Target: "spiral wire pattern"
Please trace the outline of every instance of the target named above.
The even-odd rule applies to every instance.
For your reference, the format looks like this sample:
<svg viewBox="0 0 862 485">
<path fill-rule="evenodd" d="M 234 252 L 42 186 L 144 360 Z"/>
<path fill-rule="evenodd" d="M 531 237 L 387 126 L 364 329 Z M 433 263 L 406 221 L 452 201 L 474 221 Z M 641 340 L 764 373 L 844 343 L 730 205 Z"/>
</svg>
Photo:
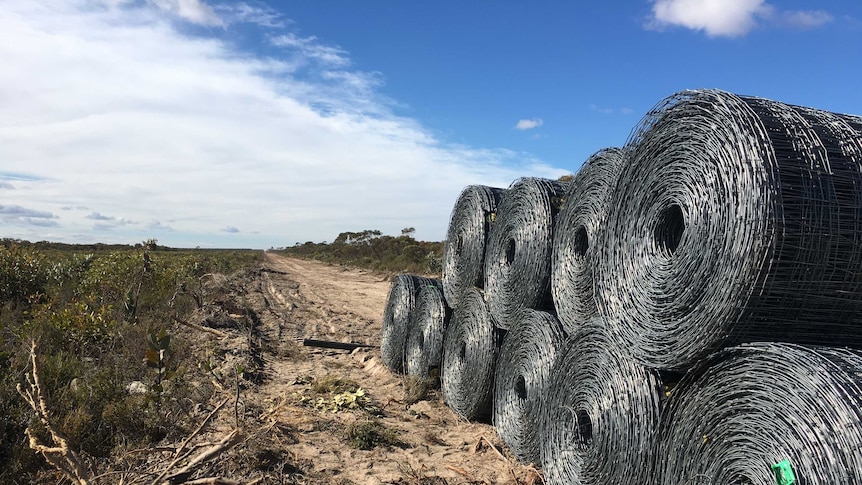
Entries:
<svg viewBox="0 0 862 485">
<path fill-rule="evenodd" d="M 493 423 L 499 435 L 521 463 L 540 463 L 538 423 L 539 409 L 546 393 L 546 389 L 554 363 L 563 350 L 566 339 L 566 334 L 561 324 L 553 314 L 530 309 L 522 309 L 516 317 L 515 322 L 504 337 L 498 358 L 494 382 Z"/>
<path fill-rule="evenodd" d="M 714 355 L 696 371 L 689 373 L 673 391 L 663 412 L 656 455 L 656 483 L 675 485 L 689 483 L 771 485 L 778 483 L 772 467 L 787 459 L 796 477 L 796 483 L 810 485 L 846 485 L 862 483 L 862 353 L 857 350 L 809 347 L 783 343 L 758 343 L 729 348 Z"/>
<path fill-rule="evenodd" d="M 557 217 L 554 233 L 551 269 L 551 288 L 557 315 L 568 333 L 574 333 L 583 322 L 598 314 L 594 299 L 594 275 L 598 261 L 597 254 L 597 233 L 604 227 L 607 208 L 611 194 L 624 164 L 624 151 L 618 148 L 607 148 L 594 153 L 584 164 L 575 176 L 565 197 L 565 201 Z"/>
<path fill-rule="evenodd" d="M 383 316 L 381 338 L 381 356 L 384 363 L 390 370 L 396 373 L 403 373 L 405 369 L 405 348 L 408 331 L 413 315 L 416 303 L 417 290 L 425 284 L 434 284 L 432 279 L 413 275 L 403 274 L 394 277 L 391 283 Z"/>
<path fill-rule="evenodd" d="M 453 311 L 452 316 L 445 332 L 443 347 L 444 351 L 441 381 L 441 388 L 444 400 L 455 413 L 466 419 L 475 421 L 486 420 L 490 414 L 493 395 L 493 382 L 496 358 L 498 353 L 501 336 L 496 328 L 481 290 L 473 289 L 465 293 L 461 302 Z"/>
<path fill-rule="evenodd" d="M 496 216 L 497 208 L 505 189 L 472 184 L 463 189 L 454 206 L 451 215 L 444 247 L 442 276 L 445 299 L 451 307 L 457 306 L 464 293 L 475 287 L 484 288 L 484 261 L 487 239 L 491 222 Z"/>
<path fill-rule="evenodd" d="M 596 277 L 596 304 L 614 338 L 639 361 L 651 367 L 683 370 L 716 348 L 741 342 L 782 340 L 815 344 L 835 342 L 854 346 L 862 344 L 862 256 L 860 252 L 862 193 L 862 136 L 857 118 L 712 90 L 679 92 L 659 103 L 632 133 L 626 145 L 627 164 L 623 168 L 608 206 L 607 227 L 599 236 L 600 260 Z"/>
<path fill-rule="evenodd" d="M 636 363 L 609 338 L 599 317 L 594 317 L 573 336 L 553 369 L 539 417 L 541 458 L 547 484 L 623 484 L 652 483 L 650 466 L 658 427 L 662 390 L 659 376 Z"/>
<path fill-rule="evenodd" d="M 411 322 L 409 326 L 406 345 L 406 374 L 426 377 L 439 377 L 442 360 L 444 331 L 450 317 L 451 311 L 448 307 L 444 298 L 441 280 L 432 279 L 419 287 L 416 298 L 416 303 Z"/>
<path fill-rule="evenodd" d="M 550 289 L 550 265 L 552 249 L 554 221 L 563 202 L 568 183 L 538 178 L 521 178 L 513 183 L 503 197 L 489 234 L 484 267 L 486 297 L 497 324 L 504 329 L 509 328 L 514 315 L 520 308 L 549 309 L 553 307 Z"/>
</svg>

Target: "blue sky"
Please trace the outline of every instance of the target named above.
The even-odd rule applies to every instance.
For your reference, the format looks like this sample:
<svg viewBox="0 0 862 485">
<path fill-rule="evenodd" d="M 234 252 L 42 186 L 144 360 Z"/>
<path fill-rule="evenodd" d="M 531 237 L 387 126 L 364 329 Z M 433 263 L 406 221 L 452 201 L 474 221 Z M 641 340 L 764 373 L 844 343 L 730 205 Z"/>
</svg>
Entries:
<svg viewBox="0 0 862 485">
<path fill-rule="evenodd" d="M 34 240 L 135 243 L 151 238 L 174 247 L 278 247 L 306 241 L 332 241 L 339 232 L 377 229 L 396 236 L 403 227 L 415 227 L 417 239 L 442 240 L 456 196 L 468 184 L 506 186 L 520 176 L 554 177 L 573 172 L 596 150 L 623 145 L 640 118 L 661 99 L 682 89 L 714 88 L 846 113 L 862 114 L 862 90 L 859 86 L 862 47 L 862 3 L 856 1 L 642 0 L 591 2 L 438 1 L 434 2 L 330 1 L 282 2 L 191 0 L 0 1 L 0 236 Z"/>
</svg>

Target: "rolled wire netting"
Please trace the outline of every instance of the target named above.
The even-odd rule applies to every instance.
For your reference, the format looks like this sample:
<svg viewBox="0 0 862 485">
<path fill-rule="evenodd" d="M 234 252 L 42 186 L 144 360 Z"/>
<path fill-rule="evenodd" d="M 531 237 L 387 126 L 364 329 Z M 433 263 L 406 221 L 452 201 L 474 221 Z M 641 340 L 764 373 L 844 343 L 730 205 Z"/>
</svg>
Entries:
<svg viewBox="0 0 862 485">
<path fill-rule="evenodd" d="M 505 330 L 509 327 L 514 315 L 520 308 L 553 309 L 550 287 L 550 265 L 552 249 L 554 221 L 563 202 L 568 183 L 538 178 L 521 178 L 513 183 L 503 196 L 488 238 L 484 267 L 486 297 L 497 324 Z"/>
<path fill-rule="evenodd" d="M 465 419 L 476 421 L 489 419 L 493 394 L 493 383 L 495 364 L 501 338 L 501 333 L 495 326 L 481 290 L 473 289 L 464 294 L 460 304 L 454 310 L 444 335 L 441 383 L 442 394 L 445 401 L 454 412 Z"/>
<path fill-rule="evenodd" d="M 663 413 L 656 453 L 656 482 L 665 485 L 708 484 L 784 485 L 793 483 L 811 485 L 846 485 L 862 483 L 862 352 L 848 349 L 807 347 L 782 343 L 756 343 L 729 348 L 713 356 L 695 372 L 691 372 L 672 392 Z"/>
<path fill-rule="evenodd" d="M 505 189 L 478 185 L 471 185 L 462 190 L 453 208 L 444 246 L 442 278 L 445 298 L 451 307 L 457 306 L 465 292 L 474 287 L 484 288 L 484 262 L 486 243 L 490 225 L 496 215 L 497 207 Z"/>
<path fill-rule="evenodd" d="M 856 346 L 862 344 L 862 254 L 860 244 L 862 237 L 862 137 L 858 118 L 711 90 L 681 92 L 662 101 L 644 119 L 626 144 L 627 158 L 609 203 L 606 230 L 600 232 L 600 260 L 596 277 L 596 303 L 614 337 L 642 363 L 657 368 L 684 369 L 714 349 L 739 342 L 781 340 L 815 344 L 835 342 Z"/>
<path fill-rule="evenodd" d="M 659 424 L 660 404 L 663 394 L 661 378 L 658 374 L 637 364 L 609 338 L 599 317 L 594 317 L 573 336 L 552 370 L 539 419 L 541 461 L 547 484 L 624 484 L 653 483 L 651 467 L 655 436 Z"/>
<path fill-rule="evenodd" d="M 554 363 L 563 350 L 567 335 L 555 315 L 531 309 L 522 309 L 516 317 L 515 322 L 504 337 L 498 358 L 494 380 L 493 423 L 499 435 L 520 462 L 540 464 L 540 455 L 538 424 L 539 410 L 546 393 L 546 389 Z"/>
<path fill-rule="evenodd" d="M 557 217 L 554 233 L 551 267 L 551 289 L 558 318 L 568 332 L 572 333 L 589 318 L 598 314 L 594 299 L 594 275 L 598 261 L 597 233 L 604 227 L 606 211 L 612 192 L 623 166 L 624 154 L 620 148 L 607 148 L 592 155 L 584 164 L 575 176 L 565 197 L 565 201 Z"/>
<path fill-rule="evenodd" d="M 416 295 L 419 288 L 426 284 L 434 284 L 432 279 L 413 275 L 403 274 L 394 277 L 390 286 L 382 322 L 381 343 L 381 357 L 385 365 L 392 371 L 396 373 L 403 373 L 405 369 L 405 348 L 408 331 L 416 304 Z"/>
<path fill-rule="evenodd" d="M 451 311 L 448 307 L 444 298 L 441 281 L 434 279 L 419 286 L 416 301 L 411 323 L 408 330 L 405 353 L 407 374 L 435 378 L 439 377 L 442 360 L 444 331 L 449 320 Z"/>
</svg>

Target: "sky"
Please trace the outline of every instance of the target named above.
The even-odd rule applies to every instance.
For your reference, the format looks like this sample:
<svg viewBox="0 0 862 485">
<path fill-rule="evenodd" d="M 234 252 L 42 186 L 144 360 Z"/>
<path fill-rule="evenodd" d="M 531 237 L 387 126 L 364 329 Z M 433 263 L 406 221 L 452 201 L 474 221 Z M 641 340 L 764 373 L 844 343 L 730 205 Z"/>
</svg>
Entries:
<svg viewBox="0 0 862 485">
<path fill-rule="evenodd" d="M 284 2 L 197 0 L 0 0 L 0 237 L 73 243 L 136 243 L 153 238 L 170 247 L 265 248 L 334 240 L 340 232 L 376 229 L 394 236 L 413 226 L 417 240 L 444 240 L 452 208 L 464 186 L 476 184 L 505 187 L 521 176 L 555 178 L 576 171 L 593 152 L 624 144 L 639 120 L 662 99 L 684 89 L 715 88 L 843 113 L 862 114 L 862 3 L 857 0 L 789 1 L 742 0 L 470 1 L 439 0 L 434 2 L 330 0 Z"/>
</svg>

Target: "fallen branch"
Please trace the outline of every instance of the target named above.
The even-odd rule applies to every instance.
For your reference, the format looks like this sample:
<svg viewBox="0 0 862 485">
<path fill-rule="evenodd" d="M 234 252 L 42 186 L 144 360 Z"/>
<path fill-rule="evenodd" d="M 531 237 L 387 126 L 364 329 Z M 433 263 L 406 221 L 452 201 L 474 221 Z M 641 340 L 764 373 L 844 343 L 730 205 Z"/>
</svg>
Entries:
<svg viewBox="0 0 862 485">
<path fill-rule="evenodd" d="M 218 330 L 192 323 L 182 319 L 174 315 L 171 315 L 171 318 L 178 323 L 191 328 L 201 331 L 210 333 L 217 336 L 221 338 L 227 338 L 228 334 L 225 333 Z"/>
<path fill-rule="evenodd" d="M 185 467 L 165 478 L 161 485 L 174 485 L 184 483 L 194 472 L 197 467 L 206 462 L 213 459 L 225 451 L 229 450 L 241 440 L 242 434 L 239 429 L 235 429 L 212 447 L 204 451 L 192 459 Z"/>
<path fill-rule="evenodd" d="M 26 374 L 28 389 L 24 390 L 20 383 L 16 387 L 17 391 L 27 402 L 34 412 L 36 416 L 49 433 L 56 446 L 52 447 L 42 444 L 29 427 L 24 430 L 29 442 L 30 449 L 42 454 L 49 463 L 75 483 L 79 485 L 89 485 L 93 480 L 91 474 L 74 451 L 69 448 L 67 440 L 62 433 L 55 429 L 51 423 L 48 409 L 43 397 L 37 362 L 37 350 L 35 340 L 31 344 L 30 354 L 32 367 L 31 372 Z"/>
</svg>

